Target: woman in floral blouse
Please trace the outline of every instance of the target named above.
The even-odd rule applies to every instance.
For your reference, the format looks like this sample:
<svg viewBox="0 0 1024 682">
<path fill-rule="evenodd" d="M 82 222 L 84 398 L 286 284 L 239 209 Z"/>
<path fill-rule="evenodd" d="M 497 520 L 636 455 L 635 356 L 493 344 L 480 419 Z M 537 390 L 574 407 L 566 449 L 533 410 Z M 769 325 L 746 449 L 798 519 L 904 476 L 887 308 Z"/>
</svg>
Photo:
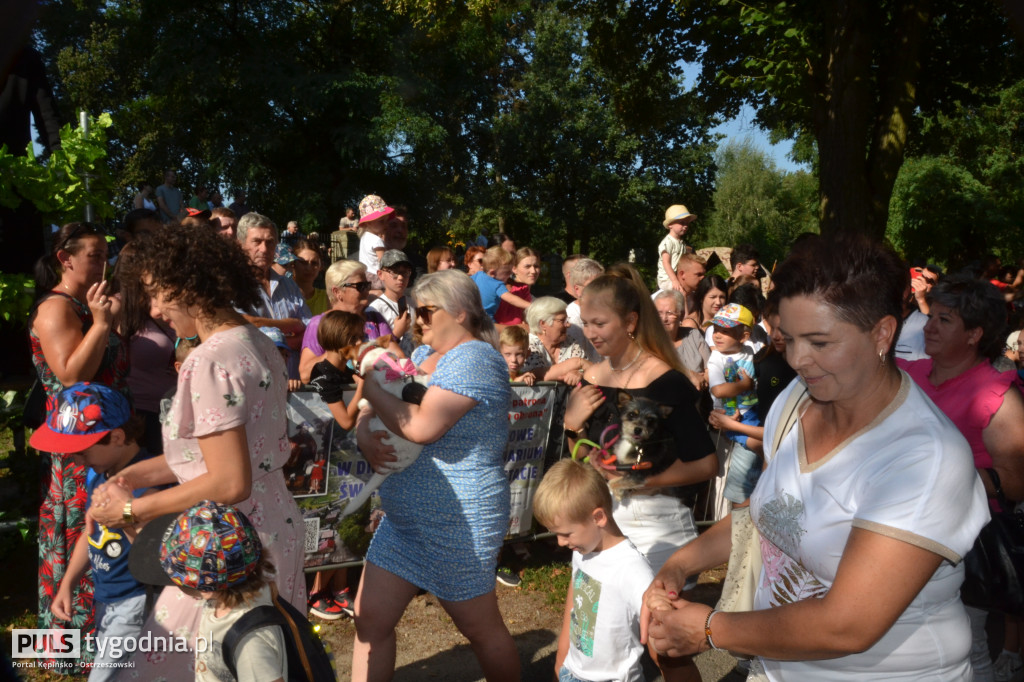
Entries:
<svg viewBox="0 0 1024 682">
<path fill-rule="evenodd" d="M 246 256 L 235 242 L 222 239 L 209 229 L 184 227 L 156 233 L 126 266 L 123 285 L 144 287 L 151 300 L 153 317 L 166 321 L 182 339 L 198 336 L 201 342 L 180 368 L 177 390 L 163 425 L 165 455 L 126 468 L 119 477 L 96 491 L 89 511 L 96 520 L 113 528 L 147 521 L 170 512 L 180 512 L 205 499 L 236 506 L 249 517 L 276 567 L 279 595 L 301 610 L 305 607 L 301 516 L 280 471 L 290 452 L 286 434 L 287 370 L 274 342 L 244 320 L 235 308 L 245 309 L 257 301 L 257 282 Z M 203 601 L 189 597 L 173 586 L 162 592 L 144 628 L 155 636 L 172 634 L 194 643 Z M 137 654 L 134 662 L 143 679 L 193 679 L 192 652 Z M 128 491 L 170 483 L 179 485 L 133 500 Z"/>
</svg>

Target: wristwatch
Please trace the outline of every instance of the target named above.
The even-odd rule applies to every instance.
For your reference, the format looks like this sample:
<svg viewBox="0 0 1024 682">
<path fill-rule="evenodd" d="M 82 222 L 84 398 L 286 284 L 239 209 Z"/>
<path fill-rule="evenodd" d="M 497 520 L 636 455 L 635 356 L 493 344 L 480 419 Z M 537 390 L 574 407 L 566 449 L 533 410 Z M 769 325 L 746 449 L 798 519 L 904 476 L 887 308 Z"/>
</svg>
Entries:
<svg viewBox="0 0 1024 682">
<path fill-rule="evenodd" d="M 137 522 L 137 520 L 133 513 L 132 506 L 132 500 L 130 499 L 124 503 L 122 519 L 126 525 L 134 526 Z"/>
</svg>

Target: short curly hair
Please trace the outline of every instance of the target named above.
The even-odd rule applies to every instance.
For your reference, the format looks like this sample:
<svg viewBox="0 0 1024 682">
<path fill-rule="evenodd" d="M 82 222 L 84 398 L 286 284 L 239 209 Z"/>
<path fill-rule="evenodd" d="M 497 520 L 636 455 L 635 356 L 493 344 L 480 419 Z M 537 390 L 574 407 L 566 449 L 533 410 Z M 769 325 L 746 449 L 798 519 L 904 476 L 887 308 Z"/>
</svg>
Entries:
<svg viewBox="0 0 1024 682">
<path fill-rule="evenodd" d="M 234 308 L 245 310 L 254 309 L 261 302 L 258 273 L 238 243 L 221 237 L 208 227 L 192 226 L 168 226 L 140 243 L 122 268 L 120 285 L 124 289 L 141 288 L 144 295 L 149 296 L 154 289 L 162 290 L 168 299 L 189 307 L 198 307 L 203 315 L 212 316 L 217 309 Z"/>
</svg>

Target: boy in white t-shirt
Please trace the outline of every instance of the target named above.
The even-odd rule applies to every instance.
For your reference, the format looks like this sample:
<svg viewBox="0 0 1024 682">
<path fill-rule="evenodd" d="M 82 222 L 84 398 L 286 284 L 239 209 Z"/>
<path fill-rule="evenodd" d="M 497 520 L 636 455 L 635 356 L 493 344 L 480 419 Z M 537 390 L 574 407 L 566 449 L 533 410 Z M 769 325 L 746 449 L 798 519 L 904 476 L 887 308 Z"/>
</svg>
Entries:
<svg viewBox="0 0 1024 682">
<path fill-rule="evenodd" d="M 756 410 L 757 398 L 754 381 L 755 371 L 752 350 L 745 344 L 750 337 L 750 329 L 754 322 L 752 313 L 744 306 L 734 303 L 722 307 L 712 320 L 714 348 L 707 363 L 709 386 L 714 402 L 714 409 L 723 410 L 727 416 L 737 417 L 742 423 L 757 426 L 761 423 Z M 759 451 L 763 444 L 758 439 L 732 431 L 725 431 L 726 437 L 751 451 Z"/>
<path fill-rule="evenodd" d="M 642 681 L 644 677 L 640 660 L 644 648 L 640 641 L 639 618 L 644 592 L 653 580 L 653 572 L 647 560 L 621 532 L 612 517 L 612 501 L 607 483 L 594 468 L 572 460 L 561 460 L 552 466 L 540 482 L 534 497 L 534 516 L 557 536 L 559 545 L 572 548 L 572 580 L 566 602 L 563 625 L 559 638 L 555 665 L 556 675 L 560 681 L 595 680 Z"/>
<path fill-rule="evenodd" d="M 684 205 L 673 205 L 666 210 L 663 225 L 669 232 L 658 246 L 657 283 L 660 290 L 675 290 L 686 293 L 678 278 L 676 271 L 680 256 L 689 250 L 683 239 L 691 223 L 698 217 L 694 214 L 690 213 Z"/>
<path fill-rule="evenodd" d="M 380 263 L 379 277 L 384 288 L 384 292 L 370 303 L 368 307 L 379 312 L 391 328 L 395 339 L 407 357 L 411 357 L 414 346 L 412 331 L 412 304 L 406 293 L 413 277 L 413 265 L 404 252 L 396 249 L 385 251 Z"/>
</svg>

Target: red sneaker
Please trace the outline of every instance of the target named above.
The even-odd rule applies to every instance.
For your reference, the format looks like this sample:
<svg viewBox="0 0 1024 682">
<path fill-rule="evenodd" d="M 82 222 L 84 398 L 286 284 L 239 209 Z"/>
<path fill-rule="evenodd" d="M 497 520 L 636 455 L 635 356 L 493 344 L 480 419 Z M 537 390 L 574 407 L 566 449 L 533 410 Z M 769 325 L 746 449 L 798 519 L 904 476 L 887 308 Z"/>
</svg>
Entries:
<svg viewBox="0 0 1024 682">
<path fill-rule="evenodd" d="M 334 593 L 333 598 L 335 603 L 346 616 L 354 617 L 354 609 L 353 604 L 349 598 L 349 589 L 345 588 L 344 590 Z"/>
<path fill-rule="evenodd" d="M 328 594 L 315 595 L 315 597 L 309 604 L 309 609 L 310 613 L 324 620 L 332 621 L 340 619 L 344 612 L 341 606 Z"/>
</svg>

